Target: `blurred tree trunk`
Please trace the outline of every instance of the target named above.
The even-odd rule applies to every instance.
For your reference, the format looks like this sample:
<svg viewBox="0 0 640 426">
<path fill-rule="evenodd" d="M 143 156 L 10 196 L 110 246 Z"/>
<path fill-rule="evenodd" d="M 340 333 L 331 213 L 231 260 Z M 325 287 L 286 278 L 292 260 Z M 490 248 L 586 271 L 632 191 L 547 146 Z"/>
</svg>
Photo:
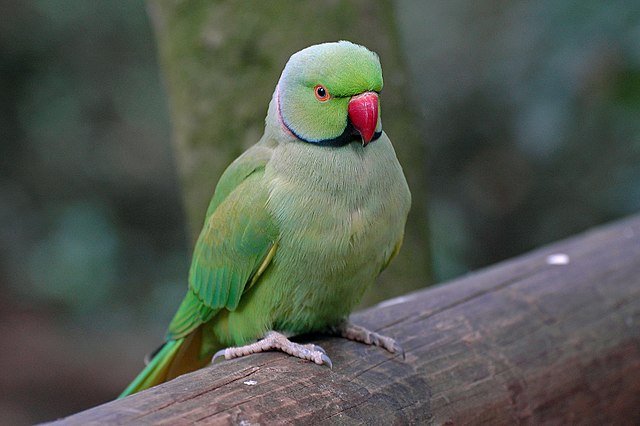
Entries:
<svg viewBox="0 0 640 426">
<path fill-rule="evenodd" d="M 421 142 L 421 133 L 409 95 L 408 73 L 405 69 L 391 1 L 299 1 L 257 2 L 245 1 L 231 2 L 196 0 L 149 0 L 148 4 L 159 48 L 160 60 L 169 94 L 176 156 L 184 190 L 184 199 L 191 237 L 194 241 L 200 229 L 207 206 L 220 175 L 231 161 L 260 138 L 269 101 L 282 69 L 291 54 L 307 46 L 321 42 L 345 39 L 364 45 L 378 53 L 382 62 L 385 84 L 381 102 L 385 130 L 393 142 L 408 179 L 413 196 L 413 205 L 401 253 L 381 278 L 382 284 L 369 291 L 364 303 L 369 304 L 422 287 L 431 277 L 426 207 L 425 150 Z"/>
</svg>

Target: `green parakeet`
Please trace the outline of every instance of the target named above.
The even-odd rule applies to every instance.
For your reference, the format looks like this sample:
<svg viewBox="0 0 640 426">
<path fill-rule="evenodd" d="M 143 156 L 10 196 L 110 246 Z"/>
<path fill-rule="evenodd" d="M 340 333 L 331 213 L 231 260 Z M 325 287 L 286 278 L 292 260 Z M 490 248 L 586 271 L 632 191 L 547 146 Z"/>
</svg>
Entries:
<svg viewBox="0 0 640 426">
<path fill-rule="evenodd" d="M 208 364 L 213 356 L 228 359 L 266 350 L 276 349 L 304 359 L 331 366 L 331 360 L 318 345 L 293 343 L 286 337 L 306 332 L 323 331 L 384 348 L 391 352 L 401 352 L 400 346 L 392 339 L 351 324 L 347 318 L 364 293 L 399 250 L 410 205 L 410 192 L 390 140 L 382 129 L 378 97 L 384 83 L 378 55 L 359 45 L 342 41 L 312 46 L 294 54 L 284 68 L 269 105 L 264 134 L 257 144 L 246 151 L 229 166 L 221 177 L 207 211 L 203 228 L 196 244 L 190 270 L 188 291 L 169 326 L 164 345 L 155 353 L 146 367 L 124 391 L 121 397 L 137 392 Z"/>
</svg>

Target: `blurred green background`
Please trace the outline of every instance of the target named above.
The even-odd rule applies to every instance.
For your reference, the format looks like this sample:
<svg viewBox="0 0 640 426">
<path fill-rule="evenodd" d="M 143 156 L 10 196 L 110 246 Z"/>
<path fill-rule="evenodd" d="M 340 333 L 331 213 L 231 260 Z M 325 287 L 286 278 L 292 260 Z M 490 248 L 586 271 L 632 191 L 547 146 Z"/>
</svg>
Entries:
<svg viewBox="0 0 640 426">
<path fill-rule="evenodd" d="M 0 416 L 6 424 L 32 423 L 58 417 L 112 399 L 140 368 L 139 356 L 156 346 L 186 287 L 190 247 L 170 137 L 172 129 L 156 56 L 156 46 L 143 1 L 26 0 L 0 3 L 0 304 L 0 331 L 5 339 L 0 356 Z M 410 77 L 410 99 L 419 114 L 421 138 L 428 154 L 422 163 L 429 173 L 431 241 L 436 281 L 443 281 L 610 220 L 640 211 L 640 7 L 633 1 L 446 2 L 401 0 L 394 3 L 396 23 Z"/>
</svg>

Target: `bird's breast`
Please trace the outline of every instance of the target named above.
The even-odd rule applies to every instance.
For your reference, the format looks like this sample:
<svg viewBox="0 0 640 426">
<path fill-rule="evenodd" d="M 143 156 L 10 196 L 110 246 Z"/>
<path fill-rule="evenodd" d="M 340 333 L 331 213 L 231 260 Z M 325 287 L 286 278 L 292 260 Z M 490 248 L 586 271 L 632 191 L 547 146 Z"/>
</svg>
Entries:
<svg viewBox="0 0 640 426">
<path fill-rule="evenodd" d="M 352 265 L 359 267 L 366 263 L 385 262 L 384 258 L 401 237 L 409 206 L 408 188 L 388 138 L 384 136 L 364 148 L 357 143 L 338 148 L 320 147 L 302 143 L 286 143 L 276 151 L 265 173 L 269 183 L 269 195 L 268 208 L 272 213 L 281 231 L 281 248 L 290 247 L 301 260 L 326 261 L 335 269 Z"/>
<path fill-rule="evenodd" d="M 269 191 L 267 207 L 277 224 L 280 234 L 277 252 L 258 291 L 271 301 L 274 325 L 290 331 L 307 331 L 331 324 L 347 316 L 386 263 L 402 235 L 410 202 L 410 198 L 405 180 L 388 138 L 384 136 L 364 148 L 359 144 L 353 144 L 338 148 L 320 147 L 302 143 L 290 143 L 279 145 L 265 169 L 264 177 Z"/>
</svg>

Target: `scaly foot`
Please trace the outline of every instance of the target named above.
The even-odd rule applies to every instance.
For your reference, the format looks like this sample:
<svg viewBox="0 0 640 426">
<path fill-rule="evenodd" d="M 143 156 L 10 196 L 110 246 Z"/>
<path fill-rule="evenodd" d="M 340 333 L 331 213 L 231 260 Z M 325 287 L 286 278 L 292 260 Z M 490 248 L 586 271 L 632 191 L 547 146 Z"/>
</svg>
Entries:
<svg viewBox="0 0 640 426">
<path fill-rule="evenodd" d="M 312 361 L 320 365 L 324 364 L 332 368 L 332 363 L 324 350 L 320 346 L 312 344 L 300 344 L 292 342 L 283 334 L 273 331 L 268 331 L 263 339 L 254 343 L 238 347 L 230 347 L 216 352 L 212 359 L 212 363 L 223 356 L 226 360 L 231 359 L 251 354 L 272 350 L 279 350 L 295 357 Z"/>
<path fill-rule="evenodd" d="M 346 321 L 335 327 L 330 328 L 331 333 L 347 339 L 367 344 L 381 347 L 392 353 L 400 353 L 405 360 L 405 352 L 401 345 L 398 344 L 395 339 L 385 336 L 369 330 L 363 327 L 355 325 L 348 321 Z"/>
</svg>

